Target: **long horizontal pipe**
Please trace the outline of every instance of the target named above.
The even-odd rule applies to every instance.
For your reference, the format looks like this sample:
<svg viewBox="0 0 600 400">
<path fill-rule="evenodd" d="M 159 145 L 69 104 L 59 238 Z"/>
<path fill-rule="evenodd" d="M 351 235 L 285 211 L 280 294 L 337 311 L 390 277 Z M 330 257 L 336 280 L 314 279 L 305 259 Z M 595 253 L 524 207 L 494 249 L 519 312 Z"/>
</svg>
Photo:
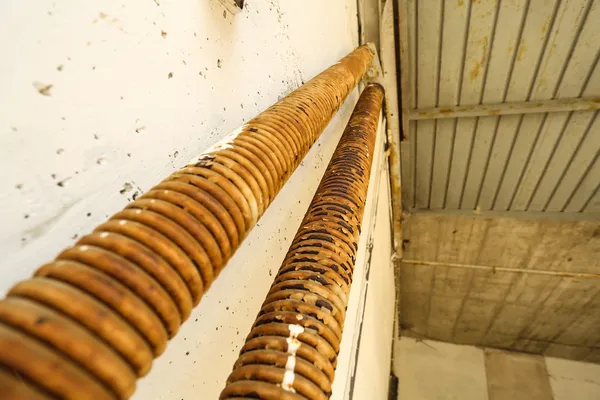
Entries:
<svg viewBox="0 0 600 400">
<path fill-rule="evenodd" d="M 377 84 L 370 84 L 363 92 L 294 239 L 248 336 L 220 399 L 258 398 L 262 399 L 327 400 L 330 395 L 342 335 L 368 187 L 376 137 L 383 99 L 383 88 Z"/>
<path fill-rule="evenodd" d="M 453 106 L 410 110 L 408 117 L 411 120 L 423 120 L 452 118 L 494 116 L 501 115 L 513 115 L 539 113 L 595 110 L 600 109 L 600 98 L 575 98 L 571 99 L 548 100 L 538 101 L 488 104 L 465 106 Z"/>
<path fill-rule="evenodd" d="M 467 264 L 452 263 L 444 262 L 426 261 L 418 260 L 404 259 L 400 261 L 405 264 L 415 265 L 430 266 L 449 268 L 457 268 L 466 269 L 485 270 L 495 272 L 499 271 L 502 272 L 518 273 L 538 275 L 543 275 L 578 278 L 596 279 L 600 279 L 600 274 L 575 272 L 555 271 L 532 269 L 515 268 L 498 266 L 491 266 Z"/>
<path fill-rule="evenodd" d="M 224 140 L 147 192 L 37 271 L 32 279 L 17 283 L 0 303 L 0 388 L 14 398 L 53 398 L 84 400 L 127 399 L 134 391 L 137 379 L 148 373 L 154 358 L 164 351 L 168 340 L 173 337 L 232 255 L 275 197 L 370 65 L 374 53 L 366 46 L 362 46 L 250 121 Z"/>
</svg>

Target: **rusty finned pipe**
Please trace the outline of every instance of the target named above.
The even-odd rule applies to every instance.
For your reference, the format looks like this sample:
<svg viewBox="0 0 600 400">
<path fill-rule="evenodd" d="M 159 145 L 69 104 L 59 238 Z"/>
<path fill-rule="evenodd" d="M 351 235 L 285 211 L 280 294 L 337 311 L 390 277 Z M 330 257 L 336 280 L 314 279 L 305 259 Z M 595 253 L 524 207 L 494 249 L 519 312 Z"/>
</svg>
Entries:
<svg viewBox="0 0 600 400">
<path fill-rule="evenodd" d="M 379 119 L 384 94 L 381 86 L 373 84 L 367 87 L 362 94 L 306 214 L 242 349 L 220 399 L 256 398 L 265 399 L 298 399 L 325 400 L 330 396 L 342 334 L 368 186 Z"/>
<path fill-rule="evenodd" d="M 373 56 L 371 50 L 362 46 L 250 121 L 220 143 L 198 157 L 197 161 L 174 173 L 58 256 L 55 260 L 39 268 L 33 278 L 16 284 L 0 304 L 0 388 L 14 399 L 28 398 L 95 399 L 126 399 L 133 393 L 137 379 L 150 370 L 153 359 L 164 351 L 167 341 L 175 334 L 239 245 L 272 201 L 365 72 Z"/>
</svg>

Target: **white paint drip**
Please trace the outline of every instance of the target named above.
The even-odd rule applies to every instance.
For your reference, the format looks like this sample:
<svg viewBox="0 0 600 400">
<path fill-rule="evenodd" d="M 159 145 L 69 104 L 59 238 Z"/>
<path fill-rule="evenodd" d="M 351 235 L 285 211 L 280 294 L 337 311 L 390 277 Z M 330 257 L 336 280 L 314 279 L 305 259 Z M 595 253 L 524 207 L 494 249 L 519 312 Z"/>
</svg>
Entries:
<svg viewBox="0 0 600 400">
<path fill-rule="evenodd" d="M 288 328 L 290 332 L 290 336 L 286 340 L 288 346 L 287 348 L 287 352 L 289 355 L 285 367 L 286 370 L 284 374 L 283 380 L 281 386 L 286 391 L 295 392 L 293 385 L 295 378 L 296 353 L 300 346 L 301 346 L 301 342 L 297 338 L 300 334 L 304 332 L 304 328 L 302 326 L 294 324 L 289 324 Z"/>
<path fill-rule="evenodd" d="M 281 385 L 284 390 L 295 393 L 295 389 L 293 388 L 293 384 L 295 380 L 295 374 L 293 370 L 286 370 L 284 374 L 283 380 Z M 291 358 L 295 360 L 295 356 L 289 356 L 288 360 Z M 286 366 L 287 368 L 287 363 Z"/>
<path fill-rule="evenodd" d="M 233 140 L 241 133 L 246 125 L 238 128 L 223 138 L 207 149 L 203 151 L 201 155 L 193 157 L 186 165 L 195 164 L 207 157 L 208 157 L 213 153 L 219 150 L 233 149 L 234 148 L 232 144 Z"/>
<path fill-rule="evenodd" d="M 286 372 L 292 372 L 292 375 L 295 368 L 296 360 L 295 356 L 291 357 L 288 357 L 288 359 L 285 366 Z"/>
</svg>

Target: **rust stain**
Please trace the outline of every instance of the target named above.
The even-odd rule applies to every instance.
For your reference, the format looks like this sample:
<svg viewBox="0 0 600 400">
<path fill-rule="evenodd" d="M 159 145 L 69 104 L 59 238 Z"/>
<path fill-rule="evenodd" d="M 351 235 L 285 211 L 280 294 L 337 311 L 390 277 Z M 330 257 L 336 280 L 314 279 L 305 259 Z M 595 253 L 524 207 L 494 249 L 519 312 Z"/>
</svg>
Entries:
<svg viewBox="0 0 600 400">
<path fill-rule="evenodd" d="M 450 114 L 454 112 L 455 111 L 451 108 L 444 108 L 439 110 L 441 114 Z"/>
<path fill-rule="evenodd" d="M 549 26 L 551 20 L 551 16 L 548 16 L 541 29 L 542 36 L 543 35 L 545 35 Z"/>
<path fill-rule="evenodd" d="M 458 0 L 457 5 L 459 6 L 457 7 L 462 7 L 464 4 L 464 0 Z"/>
<path fill-rule="evenodd" d="M 546 77 L 544 76 L 542 76 L 539 81 L 538 85 L 537 86 L 538 89 L 545 88 L 547 83 L 546 82 Z"/>
<path fill-rule="evenodd" d="M 475 80 L 479 75 L 481 67 L 482 62 L 480 61 L 479 61 L 475 63 L 470 73 L 470 76 L 471 80 Z"/>
<path fill-rule="evenodd" d="M 519 47 L 519 49 L 517 55 L 517 61 L 522 61 L 527 51 L 527 45 L 524 39 L 523 39 Z"/>
<path fill-rule="evenodd" d="M 480 74 L 481 70 L 481 68 L 484 64 L 486 60 L 488 43 L 489 38 L 490 37 L 486 36 L 481 40 L 482 44 L 482 54 L 481 59 L 474 64 L 473 67 L 470 72 L 470 76 L 471 80 L 475 80 Z"/>
</svg>

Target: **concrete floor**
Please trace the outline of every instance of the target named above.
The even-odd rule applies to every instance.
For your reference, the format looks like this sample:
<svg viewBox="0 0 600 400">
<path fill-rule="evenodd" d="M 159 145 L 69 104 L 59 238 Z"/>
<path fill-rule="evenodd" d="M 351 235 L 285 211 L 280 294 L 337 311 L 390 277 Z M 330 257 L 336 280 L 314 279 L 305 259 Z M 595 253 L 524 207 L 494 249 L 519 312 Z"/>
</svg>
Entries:
<svg viewBox="0 0 600 400">
<path fill-rule="evenodd" d="M 394 372 L 398 378 L 398 400 L 537 400 L 600 400 L 600 365 L 547 357 L 466 346 L 426 340 L 418 340 L 404 337 L 395 341 L 394 352 Z"/>
</svg>

